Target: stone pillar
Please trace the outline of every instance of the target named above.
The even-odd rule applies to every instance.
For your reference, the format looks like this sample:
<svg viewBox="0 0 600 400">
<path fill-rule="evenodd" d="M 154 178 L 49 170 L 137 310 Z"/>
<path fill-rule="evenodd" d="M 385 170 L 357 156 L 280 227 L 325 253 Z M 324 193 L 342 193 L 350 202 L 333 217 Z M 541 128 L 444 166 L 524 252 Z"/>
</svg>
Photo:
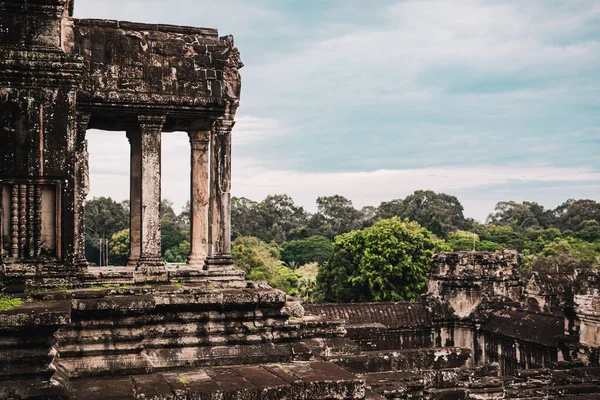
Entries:
<svg viewBox="0 0 600 400">
<path fill-rule="evenodd" d="M 77 121 L 75 151 L 75 187 L 74 212 L 74 225 L 75 229 L 74 236 L 74 264 L 77 266 L 87 266 L 87 261 L 85 255 L 85 202 L 89 189 L 89 170 L 87 144 L 86 135 L 91 115 L 84 112 L 78 112 L 77 117 Z M 41 193 L 39 193 L 40 201 L 41 203 Z M 41 237 L 37 240 L 41 240 Z"/>
<path fill-rule="evenodd" d="M 190 139 L 191 151 L 191 176 L 190 209 L 190 255 L 188 260 L 189 266 L 203 266 L 205 262 L 208 251 L 208 215 L 209 193 L 209 155 L 210 129 L 203 130 L 193 130 L 188 133 Z"/>
<path fill-rule="evenodd" d="M 219 120 L 214 123 L 212 134 L 210 180 L 209 219 L 209 253 L 205 263 L 208 271 L 220 271 L 233 270 L 234 266 L 231 256 L 231 207 L 230 203 L 231 197 L 231 131 L 235 122 L 228 120 Z"/>
<path fill-rule="evenodd" d="M 138 270 L 150 275 L 161 274 L 165 271 L 161 253 L 160 205 L 161 201 L 161 139 L 162 127 L 166 119 L 165 116 L 149 115 L 139 115 L 138 119 L 141 130 L 141 228 L 141 246 Z M 162 267 L 160 268 L 147 268 L 149 267 Z"/>
<path fill-rule="evenodd" d="M 141 132 L 139 130 L 131 130 L 127 131 L 127 135 L 130 145 L 130 236 L 130 248 L 128 266 L 137 266 L 140 258 L 141 248 L 141 188 L 142 184 L 141 177 L 141 163 L 142 159 L 141 142 Z"/>
</svg>

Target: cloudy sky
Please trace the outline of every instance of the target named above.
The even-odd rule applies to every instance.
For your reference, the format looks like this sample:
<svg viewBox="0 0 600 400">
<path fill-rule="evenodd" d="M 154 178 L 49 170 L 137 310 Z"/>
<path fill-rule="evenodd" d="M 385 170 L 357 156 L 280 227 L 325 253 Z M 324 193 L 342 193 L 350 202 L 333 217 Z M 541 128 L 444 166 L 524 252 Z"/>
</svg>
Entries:
<svg viewBox="0 0 600 400">
<path fill-rule="evenodd" d="M 420 188 L 455 194 L 464 205 L 466 214 L 483 221 L 499 200 L 532 200 L 552 208 L 569 198 L 589 198 L 600 200 L 600 2 L 595 0 L 536 1 L 452 0 L 407 1 L 377 0 L 230 0 L 76 0 L 75 17 L 101 18 L 218 28 L 221 35 L 233 34 L 244 61 L 241 105 L 233 135 L 233 195 L 259 200 L 272 193 L 286 193 L 310 211 L 314 211 L 316 196 L 342 194 L 359 207 L 405 196 Z M 124 133 L 90 131 L 91 196 L 110 196 L 118 200 L 128 199 L 129 149 Z M 189 145 L 184 132 L 163 135 L 163 194 L 180 208 L 189 196 Z"/>
</svg>

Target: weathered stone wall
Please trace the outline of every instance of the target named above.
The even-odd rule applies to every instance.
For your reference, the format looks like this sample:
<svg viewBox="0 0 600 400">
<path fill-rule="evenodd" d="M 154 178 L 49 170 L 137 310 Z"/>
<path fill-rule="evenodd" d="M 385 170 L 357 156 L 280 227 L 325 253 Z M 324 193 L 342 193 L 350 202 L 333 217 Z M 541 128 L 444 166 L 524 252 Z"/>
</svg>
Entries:
<svg viewBox="0 0 600 400">
<path fill-rule="evenodd" d="M 75 200 L 75 155 L 77 146 L 76 127 L 76 95 L 84 63 L 75 56 L 66 55 L 63 51 L 62 18 L 69 18 L 70 2 L 65 0 L 44 1 L 34 0 L 28 2 L 0 1 L 0 121 L 0 180 L 5 188 L 18 186 L 19 195 L 8 196 L 3 189 L 2 203 L 11 205 L 11 209 L 17 203 L 14 214 L 3 215 L 3 219 L 11 218 L 10 230 L 2 236 L 3 256 L 11 258 L 32 258 L 44 252 L 67 261 L 73 256 L 74 227 L 73 208 Z M 41 189 L 54 191 L 57 195 L 53 200 L 59 207 L 46 216 L 59 222 L 56 227 L 56 240 L 51 249 L 40 247 L 38 242 L 41 225 L 49 221 L 39 221 L 44 209 L 48 211 L 42 198 Z"/>
<path fill-rule="evenodd" d="M 579 359 L 587 363 L 598 365 L 600 364 L 600 273 L 596 270 L 576 270 L 574 277 L 573 298 L 575 318 L 574 318 L 571 335 L 578 338 L 578 346 L 573 351 Z"/>
<path fill-rule="evenodd" d="M 516 302 L 521 298 L 522 288 L 515 273 L 515 268 L 518 264 L 519 254 L 515 251 L 504 251 L 492 253 L 475 252 L 439 253 L 432 258 L 431 272 L 428 284 L 428 295 L 440 301 L 448 304 L 458 318 L 469 318 L 483 303 L 498 299 L 508 299 Z"/>
<path fill-rule="evenodd" d="M 528 278 L 524 287 L 523 302 L 526 307 L 531 310 L 563 316 L 566 310 L 571 310 L 573 307 L 573 295 L 574 275 L 562 273 L 540 273 L 534 272 Z"/>
<path fill-rule="evenodd" d="M 314 315 L 323 316 L 344 320 L 347 332 L 347 336 L 355 342 L 364 350 L 379 350 L 421 348 L 433 347 L 434 329 L 426 307 L 419 303 L 397 302 L 399 303 L 369 303 L 347 304 L 311 304 L 305 305 L 305 310 Z"/>
<path fill-rule="evenodd" d="M 213 196 L 213 214 L 223 214 L 220 220 L 226 232 L 229 222 L 229 186 L 230 135 L 239 101 L 241 80 L 238 70 L 243 66 L 231 36 L 219 37 L 216 29 L 144 24 L 103 20 L 72 19 L 73 0 L 0 0 L 0 144 L 0 229 L 0 257 L 5 264 L 53 261 L 76 267 L 85 267 L 83 209 L 88 183 L 86 130 L 92 128 L 140 133 L 149 119 L 163 122 L 156 125 L 157 144 L 142 150 L 142 161 L 153 158 L 141 166 L 151 166 L 143 181 L 159 194 L 160 176 L 160 132 L 180 130 L 194 132 L 200 129 L 210 131 L 218 120 L 220 129 L 215 129 L 213 141 L 224 161 L 214 168 L 222 178 L 219 201 Z M 159 228 L 150 229 L 149 236 L 160 237 Z M 41 232 L 44 227 L 54 230 L 53 235 Z M 81 268 L 72 268 L 71 276 L 81 272 Z M 156 205 L 146 215 L 158 214 Z"/>
<path fill-rule="evenodd" d="M 86 69 L 84 75 L 83 86 L 79 94 L 79 102 L 136 103 L 148 107 L 158 104 L 168 107 L 179 108 L 183 106 L 204 106 L 213 102 L 216 106 L 222 105 L 223 91 L 223 70 L 230 48 L 227 41 L 219 38 L 216 29 L 191 28 L 102 20 L 76 20 L 74 22 L 74 54 L 80 54 L 86 61 Z"/>
</svg>

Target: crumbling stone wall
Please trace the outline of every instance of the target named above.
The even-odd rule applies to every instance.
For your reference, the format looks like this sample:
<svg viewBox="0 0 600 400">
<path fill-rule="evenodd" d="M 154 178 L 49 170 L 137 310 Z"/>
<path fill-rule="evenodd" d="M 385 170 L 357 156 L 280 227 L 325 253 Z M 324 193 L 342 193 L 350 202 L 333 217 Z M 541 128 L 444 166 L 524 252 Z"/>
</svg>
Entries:
<svg viewBox="0 0 600 400">
<path fill-rule="evenodd" d="M 578 341 L 577 356 L 584 361 L 590 363 L 597 365 L 599 364 L 600 344 L 600 273 L 596 270 L 585 269 L 587 270 L 577 270 L 574 275 L 573 298 L 575 317 L 571 335 L 578 337 Z"/>
<path fill-rule="evenodd" d="M 439 253 L 432 256 L 431 271 L 428 284 L 428 295 L 441 301 L 448 303 L 458 318 L 466 318 L 471 316 L 483 303 L 505 298 L 510 301 L 518 301 L 523 293 L 515 270 L 519 260 L 519 255 L 516 251 L 506 250 L 501 252 L 488 253 L 484 252 L 471 252 Z"/>
<path fill-rule="evenodd" d="M 145 193 L 156 193 L 160 201 L 160 132 L 185 131 L 191 134 L 193 152 L 200 133 L 212 135 L 212 174 L 211 223 L 214 227 L 210 241 L 215 245 L 215 256 L 230 264 L 228 244 L 230 180 L 230 136 L 240 96 L 241 80 L 238 70 L 243 66 L 232 36 L 219 37 L 216 29 L 186 27 L 101 20 L 73 19 L 73 0 L 0 0 L 0 144 L 0 262 L 10 267 L 12 275 L 34 273 L 43 278 L 51 261 L 74 268 L 64 271 L 71 277 L 82 273 L 85 266 L 83 207 L 88 188 L 88 173 L 86 129 L 126 131 L 133 142 L 143 133 L 139 152 L 143 153 L 140 169 L 143 173 L 145 215 L 156 217 L 146 225 L 153 231 L 144 236 L 160 241 L 158 209 Z"/>
</svg>

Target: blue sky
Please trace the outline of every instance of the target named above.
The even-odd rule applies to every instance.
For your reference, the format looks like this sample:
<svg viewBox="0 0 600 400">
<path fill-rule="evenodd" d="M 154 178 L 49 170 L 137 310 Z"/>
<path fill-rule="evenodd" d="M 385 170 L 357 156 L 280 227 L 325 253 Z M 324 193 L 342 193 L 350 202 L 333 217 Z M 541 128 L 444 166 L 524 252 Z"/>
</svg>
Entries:
<svg viewBox="0 0 600 400">
<path fill-rule="evenodd" d="M 370 0 L 308 1 L 76 0 L 75 16 L 219 28 L 220 34 L 233 34 L 244 61 L 241 105 L 233 138 L 233 194 L 259 200 L 271 193 L 287 193 L 309 210 L 314 210 L 317 195 L 343 194 L 358 207 L 405 196 L 420 188 L 458 195 L 468 215 L 483 221 L 499 200 L 532 200 L 552 208 L 569 198 L 589 198 L 600 200 L 600 2 L 594 0 L 488 1 L 464 0 L 396 1 Z M 108 195 L 120 200 L 128 197 L 128 146 L 124 134 L 90 132 L 92 196 Z M 188 143 L 185 133 L 163 135 L 163 195 L 180 207 L 189 195 Z"/>
</svg>

